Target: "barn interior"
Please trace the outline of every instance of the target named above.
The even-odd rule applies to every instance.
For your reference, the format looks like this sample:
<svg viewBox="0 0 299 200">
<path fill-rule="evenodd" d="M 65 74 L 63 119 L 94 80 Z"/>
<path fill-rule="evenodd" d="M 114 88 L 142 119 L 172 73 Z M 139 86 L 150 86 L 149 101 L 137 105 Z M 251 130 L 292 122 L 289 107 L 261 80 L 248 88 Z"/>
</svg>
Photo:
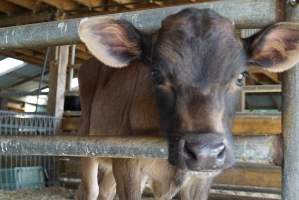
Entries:
<svg viewBox="0 0 299 200">
<path fill-rule="evenodd" d="M 52 135 L 61 133 L 71 135 L 77 135 L 80 118 L 80 108 L 77 73 L 82 63 L 92 57 L 84 44 L 77 43 L 61 46 L 55 46 L 40 48 L 0 49 L 0 135 Z M 74 192 L 80 182 L 80 159 L 75 157 L 17 156 L 8 154 L 0 156 L 0 199 L 42 199 L 41 196 L 47 196 L 47 199 L 74 199 Z M 77 18 L 135 11 L 182 5 L 191 5 L 204 2 L 215 2 L 204 0 L 62 0 L 0 0 L 0 28 L 71 19 Z M 273 73 L 263 70 L 250 70 L 244 84 L 233 127 L 234 137 L 250 138 L 253 143 L 260 143 L 266 137 L 265 148 L 274 148 L 270 151 L 281 152 L 281 143 L 282 127 L 281 123 L 282 97 L 281 92 L 282 74 Z M 240 162 L 233 168 L 226 171 L 215 180 L 208 200 L 230 199 L 247 200 L 276 200 L 281 199 L 282 160 L 278 159 L 275 163 L 270 164 L 258 163 Z M 237 30 L 240 37 L 248 37 L 260 29 L 245 28 Z M 24 184 L 18 185 L 14 172 L 23 173 Z M 244 156 L 256 146 L 244 143 L 244 147 L 248 152 L 243 152 Z M 295 9 L 299 14 L 299 5 Z M 64 70 L 59 68 L 59 66 L 65 66 Z M 146 198 L 151 199 L 150 193 Z"/>
</svg>

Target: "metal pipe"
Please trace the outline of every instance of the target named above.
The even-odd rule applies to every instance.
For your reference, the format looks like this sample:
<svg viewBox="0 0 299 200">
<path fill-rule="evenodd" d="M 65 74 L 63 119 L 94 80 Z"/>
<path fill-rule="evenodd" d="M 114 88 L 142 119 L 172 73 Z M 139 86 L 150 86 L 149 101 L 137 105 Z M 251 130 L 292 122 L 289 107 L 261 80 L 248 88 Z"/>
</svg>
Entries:
<svg viewBox="0 0 299 200">
<path fill-rule="evenodd" d="M 26 92 L 22 91 L 8 90 L 4 90 L 6 91 L 1 91 L 0 93 L 0 97 L 19 97 L 28 96 L 43 95 L 48 95 L 48 92 L 40 92 L 40 93 L 37 91 L 30 92 L 24 91 Z"/>
<path fill-rule="evenodd" d="M 135 137 L 87 136 L 88 137 L 77 136 L 0 136 L 0 155 L 4 155 L 7 153 L 14 155 L 36 155 L 59 156 L 95 157 L 133 158 L 159 158 L 166 159 L 168 156 L 168 147 L 167 142 L 164 138 L 158 137 Z M 258 136 L 256 137 L 237 137 L 235 143 L 234 147 L 236 158 L 238 162 L 255 163 L 271 165 L 275 165 L 280 164 L 281 159 L 281 155 L 278 150 L 280 147 L 280 136 Z"/>
<path fill-rule="evenodd" d="M 283 144 L 283 154 L 284 158 L 282 168 L 282 200 L 299 200 L 299 135 L 299 123 L 298 125 L 299 117 L 299 81 L 299 65 L 298 65 L 283 74 L 282 89 L 282 120 Z M 288 21 L 292 20 L 299 21 L 299 7 L 291 7 L 289 4 L 286 8 L 286 20 Z"/>
<path fill-rule="evenodd" d="M 143 31 L 149 31 L 158 28 L 165 17 L 187 7 L 202 8 L 211 8 L 220 14 L 229 18 L 235 23 L 238 28 L 263 27 L 276 21 L 276 0 L 229 0 L 225 1 L 214 1 L 210 2 L 176 6 L 163 8 L 150 9 L 146 10 L 98 16 L 99 19 L 106 18 L 110 18 L 126 20 L 132 23 L 137 28 Z M 79 24 L 82 18 L 74 19 L 26 25 L 3 28 L 0 29 L 0 49 L 26 48 L 41 47 L 72 44 L 80 41 L 77 32 Z"/>
<path fill-rule="evenodd" d="M 284 148 L 283 146 L 284 153 L 283 176 L 283 193 L 282 191 L 283 200 L 299 200 L 299 122 L 299 84 L 299 65 L 291 70 L 283 74 L 283 102 L 282 106 L 283 110 L 282 120 L 283 124 L 283 130 Z"/>
</svg>

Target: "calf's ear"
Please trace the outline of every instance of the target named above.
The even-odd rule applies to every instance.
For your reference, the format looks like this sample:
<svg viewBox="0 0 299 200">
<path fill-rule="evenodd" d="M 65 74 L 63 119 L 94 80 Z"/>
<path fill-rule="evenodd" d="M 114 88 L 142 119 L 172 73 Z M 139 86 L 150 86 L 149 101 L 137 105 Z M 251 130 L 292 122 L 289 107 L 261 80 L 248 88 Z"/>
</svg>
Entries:
<svg viewBox="0 0 299 200">
<path fill-rule="evenodd" d="M 119 68 L 127 66 L 131 61 L 137 58 L 141 55 L 141 34 L 137 31 L 133 25 L 125 21 L 118 20 L 108 19 L 103 20 L 95 18 L 88 18 L 81 21 L 79 27 L 79 36 L 82 42 L 84 42 L 91 53 L 98 59 L 105 64 L 112 67 Z"/>
<path fill-rule="evenodd" d="M 269 71 L 274 72 L 282 72 L 287 70 L 291 68 L 299 62 L 299 24 L 297 23 L 282 22 L 273 25 L 267 28 L 248 38 L 244 39 L 244 46 L 247 51 L 248 57 L 247 63 L 249 67 L 261 67 Z"/>
</svg>

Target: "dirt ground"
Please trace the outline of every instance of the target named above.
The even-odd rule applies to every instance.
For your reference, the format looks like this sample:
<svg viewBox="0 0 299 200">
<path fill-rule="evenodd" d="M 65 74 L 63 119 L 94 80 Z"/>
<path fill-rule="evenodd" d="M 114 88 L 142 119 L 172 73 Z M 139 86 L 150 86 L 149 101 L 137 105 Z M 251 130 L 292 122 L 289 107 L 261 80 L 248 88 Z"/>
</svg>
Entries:
<svg viewBox="0 0 299 200">
<path fill-rule="evenodd" d="M 0 190 L 0 200 L 70 200 L 74 199 L 74 190 L 71 190 L 60 187 L 52 187 L 48 188 L 44 188 L 39 190 L 22 190 L 12 191 Z"/>
<path fill-rule="evenodd" d="M 64 187 L 48 187 L 50 188 L 46 188 L 35 190 L 20 190 L 14 191 L 0 190 L 0 200 L 74 200 L 75 190 L 63 188 Z M 151 198 L 144 198 L 141 200 L 154 200 Z M 117 198 L 114 200 L 118 200 Z"/>
<path fill-rule="evenodd" d="M 52 187 L 48 188 L 44 188 L 39 190 L 24 190 L 10 191 L 0 190 L 0 200 L 74 200 L 74 198 L 75 190 L 63 188 L 64 187 Z M 209 200 L 279 200 L 276 198 L 257 198 L 241 197 L 225 196 L 212 194 L 211 196 L 210 194 Z M 153 200 L 153 198 L 142 198 L 142 200 Z"/>
</svg>

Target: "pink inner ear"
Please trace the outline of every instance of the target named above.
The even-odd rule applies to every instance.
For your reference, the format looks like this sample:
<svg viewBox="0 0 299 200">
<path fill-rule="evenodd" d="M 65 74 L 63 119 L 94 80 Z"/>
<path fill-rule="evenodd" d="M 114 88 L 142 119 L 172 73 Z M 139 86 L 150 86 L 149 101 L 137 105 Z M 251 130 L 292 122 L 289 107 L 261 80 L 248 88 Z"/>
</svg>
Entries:
<svg viewBox="0 0 299 200">
<path fill-rule="evenodd" d="M 271 31 L 265 36 L 266 37 L 259 39 L 261 40 L 256 41 L 254 45 L 256 46 L 253 51 L 252 56 L 251 63 L 255 63 L 262 66 L 267 67 L 281 63 L 287 60 L 288 56 L 287 51 L 289 51 L 294 50 L 298 48 L 299 36 L 299 31 L 283 28 L 285 29 L 279 28 L 276 29 Z"/>
<path fill-rule="evenodd" d="M 259 34 L 254 40 L 251 47 L 250 59 L 248 63 L 252 66 L 263 67 L 268 70 L 274 72 L 281 72 L 289 69 L 299 62 L 299 26 L 286 23 L 280 23 L 268 28 Z"/>
<path fill-rule="evenodd" d="M 299 30 L 295 30 L 284 28 L 285 29 L 279 28 L 281 29 L 274 30 L 269 33 L 266 37 L 265 40 L 268 41 L 268 42 L 271 47 L 271 42 L 274 41 L 278 41 L 282 43 L 284 46 L 286 51 L 287 50 L 292 50 L 296 49 L 299 41 Z"/>
</svg>

